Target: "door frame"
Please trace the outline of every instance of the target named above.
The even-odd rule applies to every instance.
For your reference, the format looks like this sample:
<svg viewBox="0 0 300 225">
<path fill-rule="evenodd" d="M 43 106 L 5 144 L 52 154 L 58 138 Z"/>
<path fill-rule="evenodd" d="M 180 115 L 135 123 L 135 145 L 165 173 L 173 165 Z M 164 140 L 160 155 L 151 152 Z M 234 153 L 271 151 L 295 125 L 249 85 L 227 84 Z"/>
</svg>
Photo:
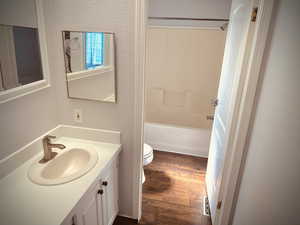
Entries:
<svg viewBox="0 0 300 225">
<path fill-rule="evenodd" d="M 144 86 L 145 70 L 144 72 L 145 66 L 146 42 L 146 35 L 148 0 L 134 0 L 134 68 L 134 113 L 133 136 L 133 140 L 134 160 L 132 170 L 133 177 L 132 184 L 133 195 L 132 198 L 132 217 L 139 220 L 141 219 L 142 211 L 142 179 L 143 157 L 144 129 L 144 102 L 145 90 Z"/>
<path fill-rule="evenodd" d="M 243 82 L 238 82 L 236 95 L 241 94 L 241 98 L 236 98 L 235 105 L 236 109 L 231 118 L 232 124 L 235 128 L 229 134 L 231 140 L 227 148 L 231 150 L 226 152 L 226 156 L 224 166 L 227 170 L 223 170 L 221 187 L 222 191 L 220 195 L 222 202 L 215 225 L 228 225 L 232 222 L 241 178 L 241 172 L 245 159 L 245 153 L 248 134 L 256 93 L 263 57 L 271 20 L 274 0 L 257 0 L 258 12 L 254 34 L 249 57 L 245 70 Z M 145 93 L 144 82 L 145 56 L 146 50 L 145 46 L 146 40 L 147 4 L 149 0 L 134 0 L 134 11 L 135 15 L 134 20 L 134 112 L 133 142 L 134 158 L 132 187 L 133 192 L 132 217 L 136 219 L 140 220 L 142 212 L 142 184 L 141 173 L 143 165 L 144 119 L 144 91 Z"/>
</svg>

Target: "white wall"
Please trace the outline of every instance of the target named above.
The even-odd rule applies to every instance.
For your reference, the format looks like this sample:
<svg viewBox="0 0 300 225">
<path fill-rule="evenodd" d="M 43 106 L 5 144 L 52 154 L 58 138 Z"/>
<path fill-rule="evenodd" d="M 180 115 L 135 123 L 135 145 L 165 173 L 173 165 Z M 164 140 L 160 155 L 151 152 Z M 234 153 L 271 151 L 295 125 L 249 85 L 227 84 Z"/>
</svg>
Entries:
<svg viewBox="0 0 300 225">
<path fill-rule="evenodd" d="M 35 0 L 1 0 L 0 3 L 0 24 L 9 25 L 21 26 L 30 27 L 37 27 L 37 20 L 36 15 Z"/>
<path fill-rule="evenodd" d="M 149 16 L 162 17 L 188 17 L 211 18 L 229 18 L 230 8 L 231 4 L 231 0 L 183 0 L 149 0 Z"/>
<path fill-rule="evenodd" d="M 115 76 L 114 71 L 106 71 L 108 72 L 104 72 L 90 76 L 84 76 L 80 78 L 76 79 L 72 79 L 68 80 L 68 89 L 69 95 L 70 97 L 88 99 L 92 100 L 92 99 L 100 101 L 104 101 L 111 96 L 115 95 L 115 91 L 114 87 L 115 81 Z"/>
<path fill-rule="evenodd" d="M 44 90 L 31 94 L 25 96 L 12 101 L 7 102 L 0 105 L 0 160 L 13 153 L 22 147 L 56 126 L 57 126 L 58 118 L 56 110 L 56 105 L 53 87 L 51 87 Z"/>
<path fill-rule="evenodd" d="M 275 16 L 273 20 L 273 30 L 270 34 L 270 40 L 264 58 L 264 63 L 262 71 L 262 81 L 257 100 L 257 108 L 255 113 L 252 131 L 250 137 L 247 157 L 234 217 L 233 225 L 281 225 L 285 224 L 294 225 L 300 225 L 300 203 L 299 199 L 300 181 L 299 173 L 300 169 L 300 103 L 299 99 L 300 93 L 300 74 L 299 76 L 300 66 L 299 62 L 300 54 L 300 28 L 299 24 L 300 18 L 300 2 L 297 0 L 283 1 L 279 1 L 275 10 Z"/>
<path fill-rule="evenodd" d="M 45 0 L 46 22 L 49 52 L 49 59 L 52 79 L 56 81 L 56 88 L 58 103 L 57 108 L 60 115 L 60 122 L 65 124 L 122 131 L 121 132 L 121 141 L 123 148 L 121 155 L 120 174 L 120 213 L 130 216 L 132 215 L 132 187 L 133 165 L 132 161 L 133 157 L 132 149 L 133 135 L 133 102 L 134 98 L 133 49 L 133 28 L 134 23 L 133 12 L 133 7 L 134 1 L 128 0 L 103 0 L 99 1 L 93 0 L 86 1 L 76 0 L 59 0 L 47 1 Z M 116 104 L 70 99 L 67 96 L 64 67 L 64 63 L 61 33 L 62 30 L 89 31 L 101 31 L 114 32 L 116 39 L 117 75 L 118 103 Z M 73 109 L 82 109 L 83 115 L 83 123 L 76 124 L 73 120 Z"/>
<path fill-rule="evenodd" d="M 231 2 L 231 0 L 149 0 L 149 17 L 175 17 L 198 18 L 209 18 L 228 19 L 229 17 Z M 165 25 L 196 26 L 213 26 L 216 24 L 223 24 L 218 22 L 208 22 L 186 21 L 154 20 L 150 20 L 148 24 L 155 25 Z"/>
</svg>

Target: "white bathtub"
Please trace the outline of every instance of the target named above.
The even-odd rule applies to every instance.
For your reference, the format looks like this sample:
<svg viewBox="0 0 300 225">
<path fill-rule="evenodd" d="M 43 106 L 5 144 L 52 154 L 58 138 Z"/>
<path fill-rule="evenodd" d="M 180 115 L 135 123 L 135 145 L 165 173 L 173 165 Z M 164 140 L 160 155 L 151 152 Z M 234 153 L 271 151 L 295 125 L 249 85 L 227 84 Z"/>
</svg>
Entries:
<svg viewBox="0 0 300 225">
<path fill-rule="evenodd" d="M 144 123 L 144 136 L 145 142 L 151 145 L 154 149 L 162 151 L 172 152 L 189 155 L 205 157 L 207 158 L 208 154 L 210 138 L 211 130 L 207 129 L 180 127 L 169 125 L 150 123 Z"/>
</svg>

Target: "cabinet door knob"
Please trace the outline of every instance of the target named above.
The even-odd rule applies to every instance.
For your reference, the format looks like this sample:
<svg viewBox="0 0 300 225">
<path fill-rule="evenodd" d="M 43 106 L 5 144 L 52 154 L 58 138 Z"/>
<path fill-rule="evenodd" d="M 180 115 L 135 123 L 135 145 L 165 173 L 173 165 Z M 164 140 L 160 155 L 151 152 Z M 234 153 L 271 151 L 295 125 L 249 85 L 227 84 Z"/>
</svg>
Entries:
<svg viewBox="0 0 300 225">
<path fill-rule="evenodd" d="M 102 185 L 107 186 L 108 184 L 108 182 L 107 181 L 103 181 L 102 184 Z"/>
<path fill-rule="evenodd" d="M 77 224 L 76 220 L 77 222 L 77 218 L 75 214 L 72 218 L 72 225 L 76 225 Z"/>
<path fill-rule="evenodd" d="M 102 189 L 99 189 L 97 193 L 101 195 L 104 193 Z"/>
</svg>

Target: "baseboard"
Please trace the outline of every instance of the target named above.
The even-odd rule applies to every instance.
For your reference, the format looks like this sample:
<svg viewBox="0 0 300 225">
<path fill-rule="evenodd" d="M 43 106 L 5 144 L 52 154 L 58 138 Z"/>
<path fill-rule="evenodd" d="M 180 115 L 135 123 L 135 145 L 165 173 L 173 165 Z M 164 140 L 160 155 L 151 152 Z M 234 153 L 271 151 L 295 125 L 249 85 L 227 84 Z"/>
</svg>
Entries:
<svg viewBox="0 0 300 225">
<path fill-rule="evenodd" d="M 129 216 L 125 214 L 122 214 L 118 213 L 116 217 L 121 217 L 130 219 L 138 221 L 136 220 L 138 219 L 131 217 L 133 216 Z"/>
<path fill-rule="evenodd" d="M 208 148 L 202 148 L 204 149 L 198 148 L 188 148 L 180 146 L 176 146 L 172 145 L 157 143 L 151 143 L 147 142 L 147 144 L 151 145 L 155 150 L 166 152 L 170 152 L 180 154 L 194 156 L 206 158 L 208 158 L 207 149 Z"/>
<path fill-rule="evenodd" d="M 118 214 L 117 212 L 109 222 L 108 225 L 113 225 L 118 215 Z"/>
<path fill-rule="evenodd" d="M 115 217 L 115 221 L 120 221 L 120 225 L 121 224 L 122 224 L 121 222 L 126 222 L 124 221 L 138 224 L 138 219 L 136 219 L 126 215 L 118 214 L 116 218 Z"/>
</svg>

